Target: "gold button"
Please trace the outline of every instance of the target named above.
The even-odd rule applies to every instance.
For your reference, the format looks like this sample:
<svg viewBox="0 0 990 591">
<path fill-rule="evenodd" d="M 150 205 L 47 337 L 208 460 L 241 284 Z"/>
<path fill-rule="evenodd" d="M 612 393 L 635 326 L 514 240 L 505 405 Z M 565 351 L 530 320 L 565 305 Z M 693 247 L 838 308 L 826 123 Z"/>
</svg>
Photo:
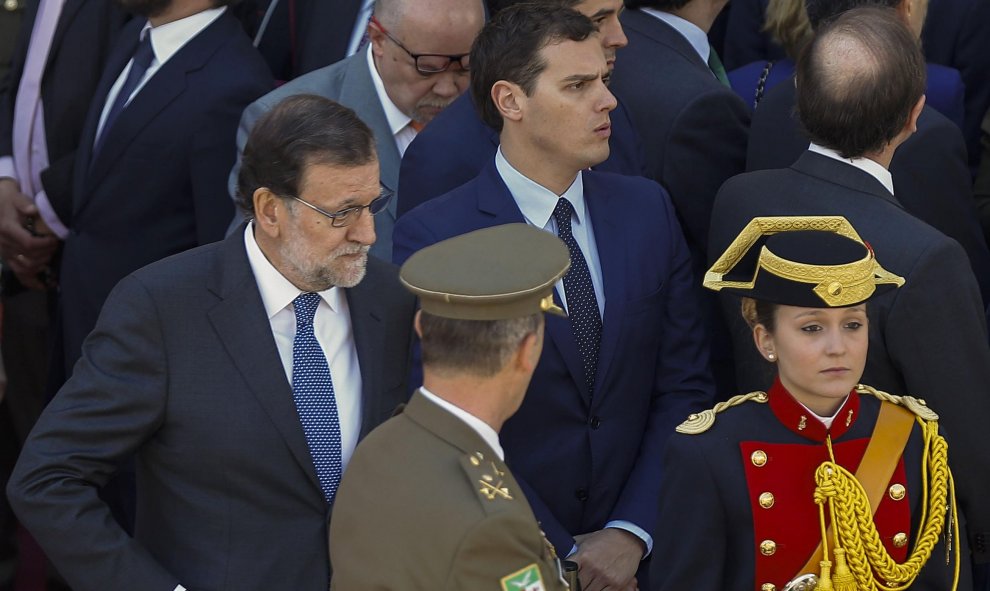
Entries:
<svg viewBox="0 0 990 591">
<path fill-rule="evenodd" d="M 841 294 L 843 287 L 841 283 L 836 281 L 837 282 L 832 282 L 828 285 L 827 290 L 829 295 L 836 296 Z"/>
<path fill-rule="evenodd" d="M 905 487 L 898 483 L 890 486 L 888 492 L 891 499 L 895 501 L 900 501 L 905 497 L 906 491 Z"/>
<path fill-rule="evenodd" d="M 759 503 L 762 508 L 767 509 L 771 508 L 774 505 L 775 499 L 773 494 L 769 492 L 763 492 L 759 497 Z"/>
<path fill-rule="evenodd" d="M 3 6 L 5 10 L 10 11 L 14 11 L 19 8 L 19 4 L 18 0 L 4 0 Z"/>
<path fill-rule="evenodd" d="M 759 467 L 764 466 L 767 462 L 767 456 L 765 452 L 761 450 L 755 450 L 751 455 L 751 460 L 753 465 Z"/>
<path fill-rule="evenodd" d="M 893 538 L 893 543 L 896 548 L 901 548 L 907 545 L 908 541 L 908 535 L 902 532 L 896 534 Z"/>
<path fill-rule="evenodd" d="M 776 543 L 772 540 L 764 540 L 760 545 L 760 549 L 761 553 L 765 556 L 771 556 L 775 554 L 776 550 Z"/>
<path fill-rule="evenodd" d="M 776 591 L 776 586 L 772 583 L 765 583 L 761 585 L 761 591 Z"/>
</svg>

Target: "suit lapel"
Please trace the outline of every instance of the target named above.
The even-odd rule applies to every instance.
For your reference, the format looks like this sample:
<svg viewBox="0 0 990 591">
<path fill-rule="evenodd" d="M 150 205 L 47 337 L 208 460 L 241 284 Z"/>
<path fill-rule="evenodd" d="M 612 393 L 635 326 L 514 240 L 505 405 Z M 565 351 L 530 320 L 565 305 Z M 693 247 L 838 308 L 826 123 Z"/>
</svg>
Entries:
<svg viewBox="0 0 990 591">
<path fill-rule="evenodd" d="M 605 296 L 605 307 L 597 373 L 595 383 L 595 394 L 604 392 L 605 379 L 618 346 L 626 297 L 626 278 L 628 255 L 622 227 L 615 218 L 620 208 L 611 206 L 612 197 L 598 182 L 595 173 L 584 173 L 584 191 L 597 246 L 603 281 L 603 289 Z M 596 396 L 595 403 L 600 403 L 602 396 Z"/>
<path fill-rule="evenodd" d="M 498 173 L 493 159 L 482 172 L 477 185 L 477 200 L 479 212 L 492 218 L 484 227 L 513 223 L 527 223 L 513 197 Z M 575 339 L 568 319 L 546 314 L 545 335 L 556 346 L 570 374 L 586 403 L 591 400 L 591 394 L 587 389 L 580 357 Z M 558 306 L 563 306 L 557 288 L 554 288 L 554 300 Z"/>
<path fill-rule="evenodd" d="M 382 306 L 381 298 L 375 296 L 380 283 L 373 266 L 369 265 L 366 277 L 354 288 L 347 289 L 346 293 L 362 383 L 362 416 L 360 437 L 363 438 L 377 424 L 384 411 L 381 407 L 382 402 L 380 379 L 382 370 L 381 363 L 381 353 L 384 349 L 386 335 L 385 316 Z"/>
<path fill-rule="evenodd" d="M 367 57 L 362 50 L 350 59 L 340 95 L 340 102 L 353 108 L 360 119 L 372 129 L 376 139 L 376 147 L 380 164 L 380 174 L 381 184 L 390 191 L 396 191 L 398 186 L 398 176 L 400 157 L 391 128 L 377 94 L 367 62 Z M 387 213 L 395 220 L 397 199 L 392 199 L 388 204 Z"/>
<path fill-rule="evenodd" d="M 125 27 L 109 56 L 101 78 L 97 86 L 82 133 L 75 163 L 73 182 L 73 211 L 78 211 L 81 207 L 91 173 L 92 153 L 97 126 L 110 89 L 131 57 L 137 45 L 140 31 L 145 21 L 144 19 L 135 19 Z"/>
<path fill-rule="evenodd" d="M 287 380 L 254 276 L 251 270 L 244 244 L 243 226 L 225 240 L 213 282 L 207 287 L 223 300 L 209 312 L 209 318 L 232 360 L 243 376 L 246 384 L 285 441 L 290 451 L 317 491 L 321 491 L 313 463 L 292 395 L 291 388 Z"/>
</svg>

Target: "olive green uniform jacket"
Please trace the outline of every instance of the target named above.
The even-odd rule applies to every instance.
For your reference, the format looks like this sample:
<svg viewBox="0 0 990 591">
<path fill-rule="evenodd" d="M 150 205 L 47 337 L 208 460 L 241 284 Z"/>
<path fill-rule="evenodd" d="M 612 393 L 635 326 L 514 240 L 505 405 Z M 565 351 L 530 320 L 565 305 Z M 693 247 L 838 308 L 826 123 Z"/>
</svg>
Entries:
<svg viewBox="0 0 990 591">
<path fill-rule="evenodd" d="M 329 536 L 333 577 L 331 588 L 337 591 L 384 590 L 472 590 L 554 591 L 566 588 L 559 578 L 558 563 L 513 475 L 483 439 L 464 422 L 416 392 L 402 413 L 375 429 L 358 446 L 346 470 L 335 500 Z"/>
</svg>

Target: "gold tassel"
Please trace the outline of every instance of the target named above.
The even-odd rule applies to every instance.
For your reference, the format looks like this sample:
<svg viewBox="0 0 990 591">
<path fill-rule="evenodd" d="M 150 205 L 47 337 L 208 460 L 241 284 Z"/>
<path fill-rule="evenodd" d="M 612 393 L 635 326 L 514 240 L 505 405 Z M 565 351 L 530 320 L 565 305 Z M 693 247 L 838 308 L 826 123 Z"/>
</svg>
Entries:
<svg viewBox="0 0 990 591">
<path fill-rule="evenodd" d="M 855 577 L 848 568 L 845 557 L 845 550 L 837 547 L 834 551 L 836 562 L 835 574 L 831 577 L 834 587 L 834 591 L 858 591 L 857 583 Z"/>
<path fill-rule="evenodd" d="M 834 591 L 830 574 L 832 563 L 827 560 L 821 560 L 820 565 L 821 569 L 820 576 L 816 585 L 814 591 Z"/>
</svg>

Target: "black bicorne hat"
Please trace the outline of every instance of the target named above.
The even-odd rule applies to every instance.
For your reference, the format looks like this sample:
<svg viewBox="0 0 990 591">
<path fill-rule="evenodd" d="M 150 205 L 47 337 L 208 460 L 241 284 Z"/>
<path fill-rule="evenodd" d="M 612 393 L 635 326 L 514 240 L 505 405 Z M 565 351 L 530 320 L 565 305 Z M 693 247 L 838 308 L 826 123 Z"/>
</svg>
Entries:
<svg viewBox="0 0 990 591">
<path fill-rule="evenodd" d="M 767 302 L 804 307 L 843 307 L 859 304 L 876 295 L 903 285 L 904 279 L 883 269 L 876 260 L 872 248 L 862 240 L 848 221 L 842 216 L 802 216 L 798 217 L 761 217 L 752 220 L 706 273 L 704 287 L 718 291 L 725 291 Z"/>
</svg>

